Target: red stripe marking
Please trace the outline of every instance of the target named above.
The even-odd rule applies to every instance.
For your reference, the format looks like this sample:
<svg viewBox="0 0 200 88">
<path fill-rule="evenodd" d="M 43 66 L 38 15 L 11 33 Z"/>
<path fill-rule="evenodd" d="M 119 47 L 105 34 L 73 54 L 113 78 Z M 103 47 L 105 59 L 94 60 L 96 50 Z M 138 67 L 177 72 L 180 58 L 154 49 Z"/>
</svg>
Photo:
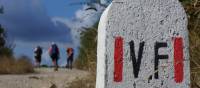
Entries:
<svg viewBox="0 0 200 88">
<path fill-rule="evenodd" d="M 183 55 L 183 39 L 180 37 L 176 37 L 174 41 L 174 68 L 175 72 L 174 70 L 175 74 L 174 72 L 175 78 L 175 82 L 177 83 L 181 83 L 183 80 L 183 75 L 184 73 L 183 68 L 184 64 L 183 57 L 184 53 Z"/>
<path fill-rule="evenodd" d="M 123 38 L 121 37 L 117 37 L 115 38 L 115 42 L 114 57 L 114 81 L 117 82 L 121 82 L 122 80 L 123 66 Z"/>
</svg>

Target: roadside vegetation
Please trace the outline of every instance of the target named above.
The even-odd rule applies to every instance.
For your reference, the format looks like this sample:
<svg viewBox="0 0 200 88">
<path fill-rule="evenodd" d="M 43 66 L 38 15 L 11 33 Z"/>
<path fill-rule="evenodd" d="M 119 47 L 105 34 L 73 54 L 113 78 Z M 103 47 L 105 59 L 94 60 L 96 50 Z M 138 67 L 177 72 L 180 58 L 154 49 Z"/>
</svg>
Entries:
<svg viewBox="0 0 200 88">
<path fill-rule="evenodd" d="M 86 70 L 93 72 L 96 71 L 96 63 L 97 47 L 97 25 L 99 24 L 94 25 L 94 26 L 90 28 L 86 28 L 85 31 L 82 32 L 81 37 L 81 45 L 79 49 L 79 54 L 78 59 L 76 59 L 75 63 L 75 67 L 79 69 Z"/>
<path fill-rule="evenodd" d="M 29 58 L 25 56 L 21 56 L 20 58 L 8 57 L 1 57 L 0 60 L 0 74 L 21 74 L 32 73 L 34 72 L 34 68 Z"/>
<path fill-rule="evenodd" d="M 33 73 L 34 71 L 33 66 L 29 58 L 25 56 L 21 56 L 20 58 L 15 58 L 13 55 L 14 44 L 8 44 L 7 35 L 6 36 L 6 31 L 1 25 L 0 23 L 0 74 L 18 74 Z M 3 7 L 1 7 L 0 10 L 0 15 L 4 13 Z"/>
<path fill-rule="evenodd" d="M 200 1 L 198 0 L 185 0 L 183 3 L 184 6 L 188 16 L 189 25 L 188 26 L 189 31 L 190 47 L 190 60 L 191 76 L 191 88 L 200 88 L 200 75 L 199 77 L 200 73 Z"/>
<path fill-rule="evenodd" d="M 93 27 L 89 28 L 86 28 L 81 34 L 81 44 L 78 58 L 76 59 L 74 64 L 76 68 L 83 70 L 89 71 L 90 73 L 89 75 L 84 78 L 80 79 L 78 79 L 70 83 L 68 88 L 95 88 L 96 78 L 96 70 L 97 62 L 96 64 L 97 60 L 96 58 L 97 52 L 97 31 L 98 23 L 96 23 Z"/>
<path fill-rule="evenodd" d="M 80 79 L 78 79 L 70 83 L 68 88 L 95 88 L 96 78 L 96 70 L 97 62 L 96 64 L 97 60 L 96 58 L 97 50 L 97 28 L 98 24 L 95 24 L 93 27 L 89 28 L 88 28 L 84 31 L 82 32 L 81 39 L 81 45 L 79 53 L 78 60 L 77 58 L 74 64 L 76 68 L 83 70 L 89 71 L 90 73 L 87 77 Z"/>
</svg>

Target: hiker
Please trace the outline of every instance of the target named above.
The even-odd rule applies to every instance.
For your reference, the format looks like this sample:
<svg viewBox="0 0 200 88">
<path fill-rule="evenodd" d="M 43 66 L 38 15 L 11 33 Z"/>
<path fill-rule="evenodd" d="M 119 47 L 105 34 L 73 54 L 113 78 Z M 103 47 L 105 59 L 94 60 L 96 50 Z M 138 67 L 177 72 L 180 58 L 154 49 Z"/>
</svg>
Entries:
<svg viewBox="0 0 200 88">
<path fill-rule="evenodd" d="M 67 51 L 67 55 L 68 55 L 66 68 L 68 68 L 72 69 L 73 59 L 74 51 L 73 53 L 73 48 L 67 48 L 66 53 Z"/>
<path fill-rule="evenodd" d="M 40 67 L 41 60 L 42 52 L 43 54 L 42 49 L 40 46 L 37 46 L 34 50 L 35 57 L 34 55 L 36 63 L 36 67 Z"/>
<path fill-rule="evenodd" d="M 58 64 L 59 54 L 59 50 L 58 46 L 54 43 L 52 43 L 50 48 L 49 49 L 49 54 L 52 60 L 54 67 L 54 71 L 58 71 Z"/>
</svg>

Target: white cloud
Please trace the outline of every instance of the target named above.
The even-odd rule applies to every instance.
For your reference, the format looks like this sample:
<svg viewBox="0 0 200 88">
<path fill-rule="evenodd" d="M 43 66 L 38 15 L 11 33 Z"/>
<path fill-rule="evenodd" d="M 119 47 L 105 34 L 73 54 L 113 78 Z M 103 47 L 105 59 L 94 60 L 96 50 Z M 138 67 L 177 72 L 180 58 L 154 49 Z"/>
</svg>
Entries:
<svg viewBox="0 0 200 88">
<path fill-rule="evenodd" d="M 72 40 L 73 38 L 73 43 L 77 48 L 80 44 L 80 33 L 85 29 L 83 28 L 88 28 L 92 26 L 97 22 L 98 22 L 101 15 L 105 8 L 105 7 L 102 6 L 98 4 L 93 4 L 92 6 L 86 5 L 85 4 L 82 8 L 77 11 L 74 18 L 70 20 L 58 17 L 53 18 L 54 21 L 64 22 L 71 30 Z"/>
<path fill-rule="evenodd" d="M 14 37 L 14 39 L 23 41 L 28 42 L 55 41 L 64 42 L 62 43 L 67 43 L 71 42 L 70 30 L 69 29 L 66 25 L 60 22 L 57 22 L 56 25 L 52 22 L 51 17 L 48 16 L 44 7 L 41 1 L 42 0 L 0 0 L 0 2 L 4 7 L 4 14 L 1 14 L 0 18 L 0 22 L 3 27 L 4 28 L 5 28 L 8 34 L 8 36 L 10 36 Z"/>
<path fill-rule="evenodd" d="M 101 3 L 107 5 L 113 0 L 101 0 Z"/>
</svg>

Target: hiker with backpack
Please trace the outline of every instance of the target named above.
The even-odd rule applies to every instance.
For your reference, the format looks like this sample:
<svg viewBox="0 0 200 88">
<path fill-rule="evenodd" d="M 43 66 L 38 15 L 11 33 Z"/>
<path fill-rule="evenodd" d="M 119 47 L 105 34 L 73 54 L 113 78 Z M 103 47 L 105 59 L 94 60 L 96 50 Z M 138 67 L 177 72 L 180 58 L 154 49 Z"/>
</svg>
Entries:
<svg viewBox="0 0 200 88">
<path fill-rule="evenodd" d="M 39 46 L 37 46 L 34 50 L 34 54 L 36 55 L 34 55 L 36 63 L 36 67 L 40 67 L 41 59 L 42 55 L 43 51 L 42 53 L 42 48 Z"/>
<path fill-rule="evenodd" d="M 58 46 L 54 43 L 52 43 L 49 49 L 49 54 L 52 60 L 54 66 L 54 70 L 57 71 L 58 71 L 58 64 L 59 54 L 59 50 Z"/>
<path fill-rule="evenodd" d="M 66 68 L 68 68 L 72 69 L 73 59 L 73 57 L 74 53 L 73 48 L 67 48 L 66 53 L 67 51 L 67 55 L 68 55 Z"/>
</svg>

